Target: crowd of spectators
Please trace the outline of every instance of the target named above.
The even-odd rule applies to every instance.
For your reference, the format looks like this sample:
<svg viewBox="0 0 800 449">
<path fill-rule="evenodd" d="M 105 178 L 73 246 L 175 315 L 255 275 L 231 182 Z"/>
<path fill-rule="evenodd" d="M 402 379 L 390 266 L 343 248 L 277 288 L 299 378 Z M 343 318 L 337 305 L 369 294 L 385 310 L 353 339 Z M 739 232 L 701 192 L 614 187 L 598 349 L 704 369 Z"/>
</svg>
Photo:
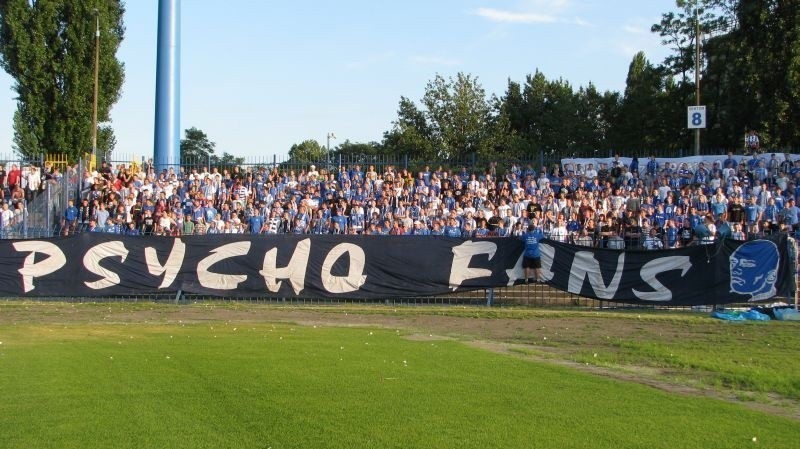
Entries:
<svg viewBox="0 0 800 449">
<path fill-rule="evenodd" d="M 0 164 L 0 237 L 6 238 L 21 236 L 19 231 L 28 215 L 27 204 L 49 188 L 56 191 L 60 190 L 60 185 L 63 175 L 58 167 L 54 167 L 51 163 L 46 163 L 41 167 L 34 164 L 23 165 L 18 163 L 10 163 L 8 164 Z"/>
<path fill-rule="evenodd" d="M 712 243 L 721 236 L 742 240 L 778 232 L 797 231 L 800 218 L 795 186 L 800 184 L 800 159 L 755 153 L 747 156 L 729 155 L 709 163 L 661 162 L 653 156 L 642 162 L 635 158 L 626 163 L 617 156 L 608 163 L 568 163 L 539 167 L 515 165 L 500 168 L 495 164 L 480 172 L 425 167 L 417 172 L 386 165 L 380 172 L 373 166 L 344 166 L 328 172 L 311 165 L 301 170 L 255 167 L 234 167 L 230 170 L 183 168 L 155 172 L 152 163 L 136 166 L 103 164 L 95 171 L 81 174 L 81 198 L 70 202 L 63 212 L 59 233 L 98 232 L 133 235 L 286 234 L 435 235 L 462 238 L 503 237 L 520 236 L 532 226 L 540 228 L 548 239 L 593 247 L 661 249 Z M 12 193 L 16 187 L 9 173 L 3 181 Z M 10 203 L 4 202 L 0 225 L 4 224 Z"/>
</svg>

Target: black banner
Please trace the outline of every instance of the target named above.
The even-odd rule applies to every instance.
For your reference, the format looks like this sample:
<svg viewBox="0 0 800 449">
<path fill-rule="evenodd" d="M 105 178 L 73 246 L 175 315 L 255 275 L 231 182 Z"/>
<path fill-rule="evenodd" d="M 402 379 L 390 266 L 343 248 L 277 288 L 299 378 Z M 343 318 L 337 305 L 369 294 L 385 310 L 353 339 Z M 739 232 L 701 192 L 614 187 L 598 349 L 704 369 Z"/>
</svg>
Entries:
<svg viewBox="0 0 800 449">
<path fill-rule="evenodd" d="M 72 296 L 79 297 L 129 295 L 180 291 L 226 297 L 252 297 L 257 296 L 374 299 L 439 295 L 450 292 L 506 286 L 522 282 L 522 241 L 510 238 L 464 240 L 441 237 L 379 236 L 256 236 L 136 237 L 89 233 L 70 237 L 39 240 L 0 240 L 0 296 Z M 663 251 L 618 251 L 571 246 L 545 240 L 541 243 L 543 272 L 552 287 L 584 296 L 619 302 L 676 305 L 718 304 L 761 300 L 790 292 L 791 280 L 785 237 L 744 243 L 728 241 L 721 244 Z"/>
<path fill-rule="evenodd" d="M 76 236 L 55 239 L 0 241 L 0 294 L 28 296 L 86 296 L 125 295 L 175 291 L 233 297 L 271 296 L 284 297 L 384 298 L 438 295 L 448 292 L 501 286 L 508 283 L 507 268 L 513 268 L 522 251 L 521 242 L 509 239 L 466 241 L 459 239 L 382 236 L 222 236 L 218 238 L 194 236 L 176 238 L 119 236 L 111 234 L 88 233 Z"/>
<path fill-rule="evenodd" d="M 623 251 L 586 248 L 549 241 L 542 242 L 542 263 L 544 276 L 553 287 L 582 296 L 617 302 L 670 305 L 694 305 L 740 303 L 766 300 L 776 296 L 790 296 L 792 289 L 793 275 L 788 255 L 786 235 L 771 238 L 742 242 L 726 240 L 716 244 L 658 251 Z"/>
</svg>

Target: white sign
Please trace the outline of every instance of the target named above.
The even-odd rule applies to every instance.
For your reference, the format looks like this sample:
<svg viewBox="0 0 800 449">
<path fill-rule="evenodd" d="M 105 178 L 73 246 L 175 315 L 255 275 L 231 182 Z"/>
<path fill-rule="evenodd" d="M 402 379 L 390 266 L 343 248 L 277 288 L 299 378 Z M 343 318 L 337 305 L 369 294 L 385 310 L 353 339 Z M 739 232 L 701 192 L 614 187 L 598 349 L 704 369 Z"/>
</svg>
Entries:
<svg viewBox="0 0 800 449">
<path fill-rule="evenodd" d="M 706 128 L 706 106 L 688 106 L 688 114 L 687 118 L 688 122 L 688 129 L 702 129 Z"/>
</svg>

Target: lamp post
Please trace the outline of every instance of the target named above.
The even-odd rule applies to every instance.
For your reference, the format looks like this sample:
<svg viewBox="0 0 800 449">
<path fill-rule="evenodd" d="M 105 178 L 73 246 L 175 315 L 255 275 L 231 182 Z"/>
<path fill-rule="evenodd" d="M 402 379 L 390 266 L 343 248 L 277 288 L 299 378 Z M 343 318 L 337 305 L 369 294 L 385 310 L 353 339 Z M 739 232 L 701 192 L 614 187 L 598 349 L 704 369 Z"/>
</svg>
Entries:
<svg viewBox="0 0 800 449">
<path fill-rule="evenodd" d="M 330 146 L 330 140 L 332 139 L 336 139 L 335 133 L 331 132 L 330 131 L 327 135 L 326 154 L 325 163 L 326 167 L 326 171 L 328 168 L 328 166 L 330 162 L 329 160 Z"/>
<path fill-rule="evenodd" d="M 95 165 L 99 162 L 97 143 L 98 108 L 99 75 L 99 50 L 100 38 L 99 17 L 99 13 L 98 9 L 94 9 L 96 20 L 95 47 L 94 82 L 93 114 L 92 127 L 92 152 L 95 158 Z"/>
<path fill-rule="evenodd" d="M 695 0 L 695 30 L 696 34 L 695 38 L 696 42 L 695 49 L 695 82 L 696 90 L 695 94 L 696 100 L 696 106 L 700 106 L 700 86 L 699 82 L 700 62 L 700 30 L 698 8 L 698 0 Z M 695 128 L 695 155 L 700 156 L 700 128 Z"/>
</svg>

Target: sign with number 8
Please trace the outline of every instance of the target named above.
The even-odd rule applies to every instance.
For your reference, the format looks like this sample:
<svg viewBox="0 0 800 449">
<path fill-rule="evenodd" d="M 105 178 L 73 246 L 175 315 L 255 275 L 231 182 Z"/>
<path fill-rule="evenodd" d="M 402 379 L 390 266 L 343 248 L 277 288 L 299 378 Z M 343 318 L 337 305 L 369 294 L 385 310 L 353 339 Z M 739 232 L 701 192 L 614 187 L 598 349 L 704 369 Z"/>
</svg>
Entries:
<svg viewBox="0 0 800 449">
<path fill-rule="evenodd" d="M 702 129 L 706 128 L 706 106 L 689 106 L 688 109 L 688 129 Z"/>
</svg>

